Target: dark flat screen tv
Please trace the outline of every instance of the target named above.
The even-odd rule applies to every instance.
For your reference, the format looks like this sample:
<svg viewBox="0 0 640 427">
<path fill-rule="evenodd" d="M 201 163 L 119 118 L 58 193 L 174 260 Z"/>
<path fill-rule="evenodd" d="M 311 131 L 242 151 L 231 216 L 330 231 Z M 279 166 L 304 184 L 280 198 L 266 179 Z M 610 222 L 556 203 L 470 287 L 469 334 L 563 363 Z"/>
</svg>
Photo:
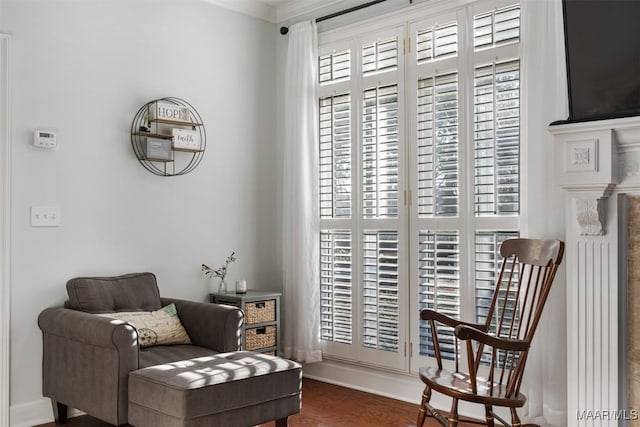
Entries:
<svg viewBox="0 0 640 427">
<path fill-rule="evenodd" d="M 569 103 L 569 118 L 561 123 L 599 120 L 640 115 L 640 0 L 563 0 L 563 8 Z"/>
</svg>

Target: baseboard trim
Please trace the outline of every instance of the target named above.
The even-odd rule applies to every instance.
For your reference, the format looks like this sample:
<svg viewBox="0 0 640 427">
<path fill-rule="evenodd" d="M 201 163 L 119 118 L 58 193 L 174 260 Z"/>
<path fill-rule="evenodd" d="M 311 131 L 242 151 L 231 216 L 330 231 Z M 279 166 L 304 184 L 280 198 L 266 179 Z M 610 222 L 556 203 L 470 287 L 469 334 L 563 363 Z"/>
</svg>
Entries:
<svg viewBox="0 0 640 427">
<path fill-rule="evenodd" d="M 386 371 L 370 367 L 333 360 L 326 360 L 322 362 L 304 365 L 303 370 L 303 377 L 317 380 L 374 394 L 419 405 L 424 387 L 418 375 L 399 372 Z M 460 415 L 474 419 L 485 420 L 484 406 L 476 404 L 470 404 L 466 402 L 460 402 L 458 410 Z M 451 406 L 451 399 L 439 393 L 433 393 L 430 403 L 433 407 L 448 412 Z M 555 414 L 551 417 L 547 414 L 548 418 L 552 418 L 555 423 L 551 424 L 549 420 L 541 417 L 536 419 L 538 425 L 544 426 L 555 425 L 564 425 L 562 414 Z M 504 408 L 494 408 L 497 414 L 506 419 L 510 419 L 510 412 Z M 529 418 L 521 416 L 522 420 L 526 422 Z"/>
<path fill-rule="evenodd" d="M 400 373 L 393 373 L 331 360 L 303 365 L 303 377 L 325 382 L 366 392 L 412 403 L 419 404 L 422 391 L 424 387 L 418 377 Z"/>
<path fill-rule="evenodd" d="M 374 394 L 419 405 L 424 387 L 418 375 L 399 372 L 384 371 L 379 369 L 332 360 L 326 360 L 322 362 L 304 365 L 303 370 L 303 377 L 309 378 Z M 459 413 L 467 417 L 484 419 L 484 408 L 480 409 L 478 405 L 468 405 L 464 402 L 460 402 Z M 447 411 L 451 405 L 451 399 L 434 392 L 430 403 L 435 407 Z"/>
<path fill-rule="evenodd" d="M 9 425 L 12 427 L 31 427 L 43 424 L 50 423 L 54 421 L 53 411 L 50 399 L 44 397 L 36 401 L 17 405 L 12 405 L 10 408 L 10 421 Z M 81 415 L 84 415 L 84 412 L 69 408 L 68 418 L 70 418 Z"/>
<path fill-rule="evenodd" d="M 10 408 L 10 427 L 29 427 L 47 423 L 54 421 L 51 403 L 50 399 L 46 398 L 42 398 L 42 399 L 32 402 L 16 405 L 12 405 Z"/>
</svg>

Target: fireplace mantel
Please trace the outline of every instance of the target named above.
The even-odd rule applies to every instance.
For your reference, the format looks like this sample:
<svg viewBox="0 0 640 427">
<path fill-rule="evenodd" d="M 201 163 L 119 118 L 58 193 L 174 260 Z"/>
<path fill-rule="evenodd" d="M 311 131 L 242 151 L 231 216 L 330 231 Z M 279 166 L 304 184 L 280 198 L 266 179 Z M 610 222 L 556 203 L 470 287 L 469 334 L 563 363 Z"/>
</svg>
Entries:
<svg viewBox="0 0 640 427">
<path fill-rule="evenodd" d="M 640 117 L 626 118 L 556 125 L 548 127 L 555 140 L 555 155 L 556 163 L 555 167 L 559 184 L 569 191 L 579 191 L 600 177 L 600 185 L 632 187 L 636 190 L 640 189 L 640 137 Z M 598 140 L 598 145 L 602 144 L 595 153 L 599 158 L 601 164 L 594 164 L 601 170 L 595 171 L 585 170 L 593 165 L 581 163 L 585 160 L 578 157 L 571 160 L 570 155 L 578 156 L 591 146 L 581 147 L 581 142 L 592 141 Z M 573 160 L 578 163 L 571 168 L 566 164 Z M 571 186 L 572 181 L 577 184 L 577 189 Z M 584 150 L 575 150 L 580 148 Z"/>
<path fill-rule="evenodd" d="M 626 322 L 626 194 L 640 194 L 640 117 L 626 118 L 549 126 L 549 131 L 554 137 L 555 180 L 566 192 L 566 215 L 565 222 L 567 250 L 566 257 L 567 283 L 567 358 L 568 426 L 610 426 L 625 425 L 629 414 L 627 406 L 625 321 Z"/>
</svg>

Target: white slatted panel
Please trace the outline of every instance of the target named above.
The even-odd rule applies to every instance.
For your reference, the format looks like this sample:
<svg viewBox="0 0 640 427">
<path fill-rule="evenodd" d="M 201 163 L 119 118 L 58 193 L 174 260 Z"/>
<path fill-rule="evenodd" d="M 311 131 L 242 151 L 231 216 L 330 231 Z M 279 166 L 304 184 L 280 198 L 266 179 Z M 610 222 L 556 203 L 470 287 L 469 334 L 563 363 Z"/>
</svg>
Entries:
<svg viewBox="0 0 640 427">
<path fill-rule="evenodd" d="M 488 311 L 490 306 L 503 260 L 500 254 L 500 246 L 506 239 L 518 237 L 519 232 L 497 231 L 477 231 L 475 237 L 475 271 L 476 323 L 486 323 Z M 514 324 L 514 331 L 518 330 L 518 320 L 516 310 L 516 288 L 512 285 L 508 296 L 513 303 L 504 313 L 505 322 L 501 331 L 497 335 L 495 324 L 491 326 L 489 332 L 495 335 L 508 338 L 517 338 L 510 335 L 511 331 L 509 327 L 511 320 L 515 315 Z M 491 347 L 485 347 L 483 361 L 488 362 L 490 358 Z M 493 319 L 499 319 L 503 314 L 498 307 L 494 313 Z M 499 290 L 504 294 L 508 289 L 504 282 Z M 514 284 L 518 283 L 517 270 L 512 279 Z"/>
<path fill-rule="evenodd" d="M 420 79 L 418 83 L 417 129 L 418 149 L 417 163 L 418 181 L 418 215 L 423 216 L 454 216 L 458 214 L 459 198 L 459 139 L 458 122 L 459 118 L 458 101 L 458 76 L 456 72 Z"/>
<path fill-rule="evenodd" d="M 398 41 L 396 37 L 388 39 L 380 40 L 363 45 L 362 50 L 362 69 L 363 75 L 368 75 L 376 72 L 392 70 L 398 68 Z"/>
<path fill-rule="evenodd" d="M 418 63 L 428 62 L 432 60 L 446 58 L 455 56 L 458 52 L 458 29 L 457 22 L 452 22 L 442 25 L 437 25 L 432 28 L 417 31 L 416 45 L 417 43 L 416 52 Z"/>
<path fill-rule="evenodd" d="M 363 240 L 363 345 L 369 348 L 397 352 L 399 347 L 398 338 L 399 307 L 398 300 L 398 236 L 396 231 L 364 231 Z"/>
<path fill-rule="evenodd" d="M 353 303 L 352 298 L 353 293 L 352 282 L 352 243 L 350 231 L 323 230 L 320 234 L 320 241 L 321 245 L 320 254 L 321 260 L 320 264 L 321 288 L 321 338 L 324 340 L 352 344 Z"/>
<path fill-rule="evenodd" d="M 510 7 L 498 9 L 490 12 L 474 16 L 473 31 L 474 48 L 480 49 L 498 46 L 510 43 L 519 42 L 520 36 L 520 6 L 510 6 Z"/>
<path fill-rule="evenodd" d="M 502 264 L 502 258 L 499 252 L 502 242 L 510 238 L 516 238 L 520 234 L 517 232 L 495 231 L 478 231 L 475 237 L 475 276 L 476 310 L 476 322 L 481 323 L 485 323 L 488 309 L 492 300 L 497 278 Z"/>
<path fill-rule="evenodd" d="M 474 86 L 474 131 L 475 153 L 475 211 L 477 215 L 514 215 L 519 213 L 520 169 L 519 165 L 520 143 L 520 65 L 518 60 L 514 60 L 477 67 L 475 71 Z"/>
<path fill-rule="evenodd" d="M 421 231 L 419 235 L 419 281 L 420 309 L 428 308 L 436 310 L 451 317 L 459 319 L 461 314 L 460 307 L 460 238 L 457 231 Z M 438 323 L 438 336 L 443 358 L 454 359 L 454 343 L 453 330 Z M 433 341 L 429 324 L 424 321 L 420 321 L 420 355 L 435 356 Z"/>
<path fill-rule="evenodd" d="M 363 218 L 390 218 L 397 217 L 398 213 L 398 102 L 397 84 L 366 89 L 363 94 L 362 119 L 362 175 Z"/>
<path fill-rule="evenodd" d="M 318 63 L 319 81 L 321 85 L 349 79 L 350 77 L 351 63 L 351 57 L 349 49 L 338 52 L 333 52 L 319 57 Z"/>
<path fill-rule="evenodd" d="M 319 137 L 320 151 L 319 155 L 320 209 L 321 218 L 347 218 L 351 217 L 352 201 L 351 178 L 351 113 L 350 109 L 351 97 L 348 93 L 320 99 L 319 108 Z"/>
</svg>

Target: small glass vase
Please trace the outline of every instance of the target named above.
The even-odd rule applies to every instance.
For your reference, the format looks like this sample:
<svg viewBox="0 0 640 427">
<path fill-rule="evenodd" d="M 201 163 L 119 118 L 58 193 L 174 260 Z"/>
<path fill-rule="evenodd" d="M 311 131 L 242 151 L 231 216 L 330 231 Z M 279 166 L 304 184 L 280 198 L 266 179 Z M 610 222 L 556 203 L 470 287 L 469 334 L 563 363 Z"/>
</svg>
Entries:
<svg viewBox="0 0 640 427">
<path fill-rule="evenodd" d="M 226 282 L 224 278 L 221 278 L 218 289 L 218 293 L 220 294 L 224 293 L 225 295 L 227 292 L 227 286 Z"/>
</svg>

